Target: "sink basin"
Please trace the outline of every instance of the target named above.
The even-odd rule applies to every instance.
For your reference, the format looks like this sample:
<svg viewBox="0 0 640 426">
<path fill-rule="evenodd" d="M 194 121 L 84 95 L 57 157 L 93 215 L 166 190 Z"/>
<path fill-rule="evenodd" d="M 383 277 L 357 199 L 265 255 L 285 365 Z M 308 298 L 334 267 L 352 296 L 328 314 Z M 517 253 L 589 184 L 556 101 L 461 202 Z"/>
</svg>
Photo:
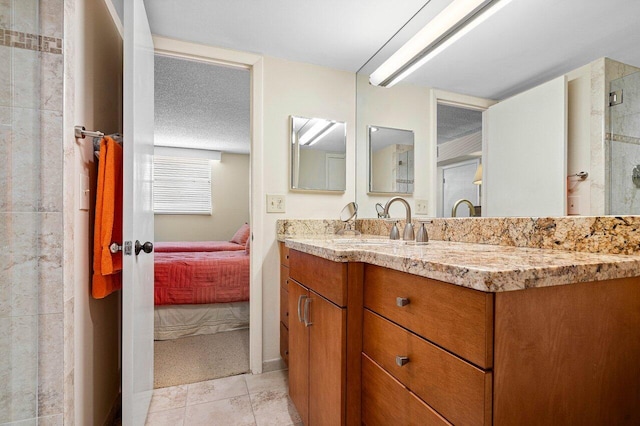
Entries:
<svg viewBox="0 0 640 426">
<path fill-rule="evenodd" d="M 365 245 L 370 246 L 388 246 L 409 245 L 416 244 L 415 241 L 400 240 L 382 239 L 374 239 L 352 238 L 346 239 L 333 239 L 332 243 L 339 245 L 352 245 L 361 246 Z"/>
</svg>

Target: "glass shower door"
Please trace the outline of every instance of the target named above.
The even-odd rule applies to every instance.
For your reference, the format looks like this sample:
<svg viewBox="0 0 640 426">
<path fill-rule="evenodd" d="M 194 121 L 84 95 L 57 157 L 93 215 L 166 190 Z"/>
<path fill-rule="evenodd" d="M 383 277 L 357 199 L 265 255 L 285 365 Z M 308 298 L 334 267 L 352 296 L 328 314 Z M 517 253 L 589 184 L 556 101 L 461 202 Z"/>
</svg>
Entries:
<svg viewBox="0 0 640 426">
<path fill-rule="evenodd" d="M 607 135 L 609 162 L 609 214 L 616 215 L 640 215 L 640 71 L 627 76 L 611 81 L 610 92 L 616 93 L 617 99 L 610 108 L 610 131 Z"/>
</svg>

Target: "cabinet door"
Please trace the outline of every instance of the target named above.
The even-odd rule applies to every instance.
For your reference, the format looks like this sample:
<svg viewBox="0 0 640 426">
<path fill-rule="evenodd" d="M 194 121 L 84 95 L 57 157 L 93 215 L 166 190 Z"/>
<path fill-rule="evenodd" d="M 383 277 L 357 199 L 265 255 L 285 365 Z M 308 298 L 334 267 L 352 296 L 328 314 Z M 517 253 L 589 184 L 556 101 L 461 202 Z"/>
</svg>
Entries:
<svg viewBox="0 0 640 426">
<path fill-rule="evenodd" d="M 300 297 L 304 298 L 308 297 L 308 293 L 307 289 L 290 279 L 289 286 L 288 304 L 292 317 L 289 323 L 289 394 L 300 415 L 302 420 L 305 425 L 309 425 L 309 333 L 303 322 L 299 321 L 298 314 L 298 304 Z M 301 309 L 305 308 L 302 300 Z"/>
<path fill-rule="evenodd" d="M 309 330 L 309 426 L 315 426 L 328 425 L 332 426 L 345 424 L 346 364 L 346 309 L 342 309 L 310 290 L 309 315 L 311 324 Z M 291 325 L 295 321 L 290 321 Z"/>
</svg>

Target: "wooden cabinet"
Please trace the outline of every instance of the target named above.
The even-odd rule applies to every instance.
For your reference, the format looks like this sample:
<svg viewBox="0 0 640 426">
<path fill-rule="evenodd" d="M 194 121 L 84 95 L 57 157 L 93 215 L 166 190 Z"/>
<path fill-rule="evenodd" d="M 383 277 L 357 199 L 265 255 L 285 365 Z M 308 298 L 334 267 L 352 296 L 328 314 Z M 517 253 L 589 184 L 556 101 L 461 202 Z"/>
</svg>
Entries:
<svg viewBox="0 0 640 426">
<path fill-rule="evenodd" d="M 493 320 L 493 295 L 372 265 L 366 265 L 364 271 L 364 293 L 363 352 L 371 362 L 398 381 L 402 387 L 398 391 L 403 399 L 419 398 L 429 409 L 438 413 L 447 421 L 457 425 L 491 424 L 492 408 Z M 363 398 L 363 412 L 380 410 L 385 408 L 374 405 L 375 399 Z M 363 379 L 363 390 L 371 387 L 366 376 Z M 367 423 L 365 415 L 363 419 L 366 424 L 380 424 L 376 421 Z M 408 420 L 399 424 L 412 424 Z"/>
<path fill-rule="evenodd" d="M 281 353 L 288 356 L 290 395 L 305 425 L 486 425 L 573 424 L 588 425 L 611 424 L 640 424 L 640 284 L 640 277 L 493 293 L 486 293 L 369 264 L 334 262 L 307 254 L 281 248 Z"/>
<path fill-rule="evenodd" d="M 288 291 L 289 329 L 289 394 L 300 414 L 304 424 L 308 426 L 325 425 L 329 426 L 351 424 L 360 424 L 360 392 L 361 316 L 362 310 L 355 307 L 351 313 L 349 302 L 362 306 L 361 281 L 362 265 L 333 262 L 296 251 L 290 251 L 290 275 Z M 348 291 L 350 273 L 355 281 L 353 298 Z M 351 324 L 347 322 L 348 310 Z M 352 338 L 348 340 L 349 332 Z"/>
<path fill-rule="evenodd" d="M 288 366 L 289 364 L 289 320 L 288 297 L 289 269 L 289 249 L 281 242 L 279 243 L 280 263 L 280 346 L 280 353 L 284 363 Z"/>
<path fill-rule="evenodd" d="M 409 425 L 423 419 L 425 424 L 437 424 L 440 419 L 429 415 L 430 410 L 442 416 L 442 420 L 458 425 L 619 424 L 640 424 L 640 338 L 640 277 L 493 293 L 485 293 L 372 265 L 364 265 L 364 296 L 362 383 L 362 422 L 368 426 L 388 424 Z M 409 403 L 417 398 L 425 407 Z"/>
</svg>

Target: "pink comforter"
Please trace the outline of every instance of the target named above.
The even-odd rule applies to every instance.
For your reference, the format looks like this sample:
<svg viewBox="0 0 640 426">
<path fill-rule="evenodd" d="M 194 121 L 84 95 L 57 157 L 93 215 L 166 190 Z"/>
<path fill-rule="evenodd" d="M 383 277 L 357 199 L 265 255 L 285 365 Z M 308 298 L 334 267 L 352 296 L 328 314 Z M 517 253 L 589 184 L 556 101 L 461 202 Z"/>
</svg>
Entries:
<svg viewBox="0 0 640 426">
<path fill-rule="evenodd" d="M 244 250 L 246 246 L 226 241 L 209 241 L 189 242 L 181 241 L 179 242 L 156 242 L 154 245 L 154 250 L 156 253 L 175 252 L 208 252 L 231 251 L 235 251 Z"/>
<path fill-rule="evenodd" d="M 249 255 L 242 251 L 226 251 L 222 252 L 203 252 L 155 253 L 155 286 L 154 295 L 155 305 L 221 303 L 243 301 L 249 300 Z"/>
</svg>

